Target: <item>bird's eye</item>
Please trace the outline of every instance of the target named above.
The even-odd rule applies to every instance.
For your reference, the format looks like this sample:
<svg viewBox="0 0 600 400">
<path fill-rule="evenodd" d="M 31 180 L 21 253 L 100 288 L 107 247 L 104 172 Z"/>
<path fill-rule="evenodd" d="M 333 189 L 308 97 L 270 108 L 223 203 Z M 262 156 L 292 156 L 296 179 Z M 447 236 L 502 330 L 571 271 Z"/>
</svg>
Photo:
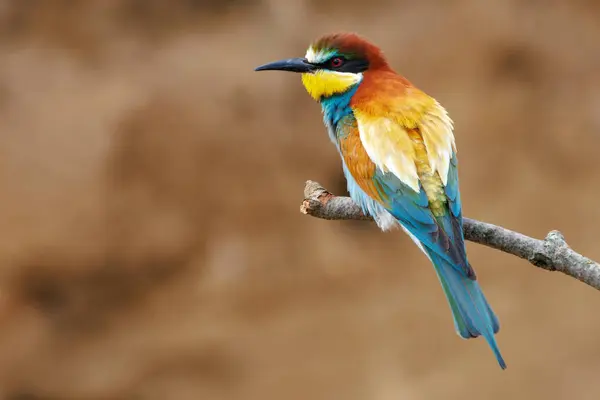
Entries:
<svg viewBox="0 0 600 400">
<path fill-rule="evenodd" d="M 343 58 L 339 57 L 335 57 L 331 59 L 330 63 L 331 67 L 336 68 L 338 68 L 342 66 L 344 62 Z"/>
</svg>

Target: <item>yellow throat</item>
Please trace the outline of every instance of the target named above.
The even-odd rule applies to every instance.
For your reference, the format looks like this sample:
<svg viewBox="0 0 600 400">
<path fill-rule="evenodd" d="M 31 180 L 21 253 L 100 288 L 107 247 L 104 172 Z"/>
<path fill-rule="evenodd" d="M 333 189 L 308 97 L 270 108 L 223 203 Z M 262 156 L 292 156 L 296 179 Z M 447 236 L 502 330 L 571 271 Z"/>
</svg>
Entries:
<svg viewBox="0 0 600 400">
<path fill-rule="evenodd" d="M 358 83 L 362 80 L 362 74 L 340 72 L 325 70 L 320 70 L 313 73 L 302 73 L 302 82 L 307 91 L 315 100 L 319 100 L 323 97 L 329 97 L 333 95 L 342 93 Z"/>
</svg>

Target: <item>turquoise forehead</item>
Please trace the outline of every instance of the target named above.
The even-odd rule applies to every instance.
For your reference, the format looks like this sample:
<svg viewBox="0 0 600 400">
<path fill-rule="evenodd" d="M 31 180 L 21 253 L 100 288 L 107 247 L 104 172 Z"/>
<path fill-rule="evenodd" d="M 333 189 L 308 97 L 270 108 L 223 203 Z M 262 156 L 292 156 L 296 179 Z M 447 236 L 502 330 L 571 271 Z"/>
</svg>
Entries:
<svg viewBox="0 0 600 400">
<path fill-rule="evenodd" d="M 335 56 L 342 56 L 348 59 L 360 58 L 360 55 L 356 51 L 344 49 L 339 49 L 330 47 L 318 48 L 313 45 L 307 51 L 305 57 L 309 62 L 317 64 L 325 62 Z"/>
</svg>

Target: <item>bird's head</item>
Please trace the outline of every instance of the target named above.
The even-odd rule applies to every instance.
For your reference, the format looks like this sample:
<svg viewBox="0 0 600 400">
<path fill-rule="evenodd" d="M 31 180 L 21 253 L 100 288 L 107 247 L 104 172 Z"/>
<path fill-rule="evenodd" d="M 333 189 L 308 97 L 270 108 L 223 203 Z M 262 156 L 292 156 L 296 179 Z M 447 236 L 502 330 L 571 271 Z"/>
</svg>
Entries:
<svg viewBox="0 0 600 400">
<path fill-rule="evenodd" d="M 379 48 L 361 37 L 353 33 L 336 33 L 322 37 L 310 45 L 304 58 L 293 58 L 269 63 L 256 68 L 255 71 L 278 70 L 302 73 L 302 81 L 309 94 L 316 100 L 320 100 L 343 93 L 360 84 L 365 72 L 385 69 L 389 69 L 388 64 Z"/>
</svg>

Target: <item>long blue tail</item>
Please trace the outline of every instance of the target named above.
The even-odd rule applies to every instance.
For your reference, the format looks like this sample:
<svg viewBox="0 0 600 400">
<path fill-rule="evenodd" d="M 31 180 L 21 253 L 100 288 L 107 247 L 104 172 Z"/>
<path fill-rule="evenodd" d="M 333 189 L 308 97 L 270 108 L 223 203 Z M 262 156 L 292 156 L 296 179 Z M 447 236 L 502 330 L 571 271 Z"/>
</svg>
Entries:
<svg viewBox="0 0 600 400">
<path fill-rule="evenodd" d="M 477 281 L 473 280 L 462 274 L 446 260 L 442 258 L 433 251 L 427 251 L 431 259 L 452 311 L 454 319 L 455 329 L 460 336 L 466 339 L 483 336 L 491 348 L 501 368 L 506 370 L 506 364 L 497 345 L 494 335 L 499 331 L 499 324 L 498 319 L 485 298 Z"/>
</svg>

